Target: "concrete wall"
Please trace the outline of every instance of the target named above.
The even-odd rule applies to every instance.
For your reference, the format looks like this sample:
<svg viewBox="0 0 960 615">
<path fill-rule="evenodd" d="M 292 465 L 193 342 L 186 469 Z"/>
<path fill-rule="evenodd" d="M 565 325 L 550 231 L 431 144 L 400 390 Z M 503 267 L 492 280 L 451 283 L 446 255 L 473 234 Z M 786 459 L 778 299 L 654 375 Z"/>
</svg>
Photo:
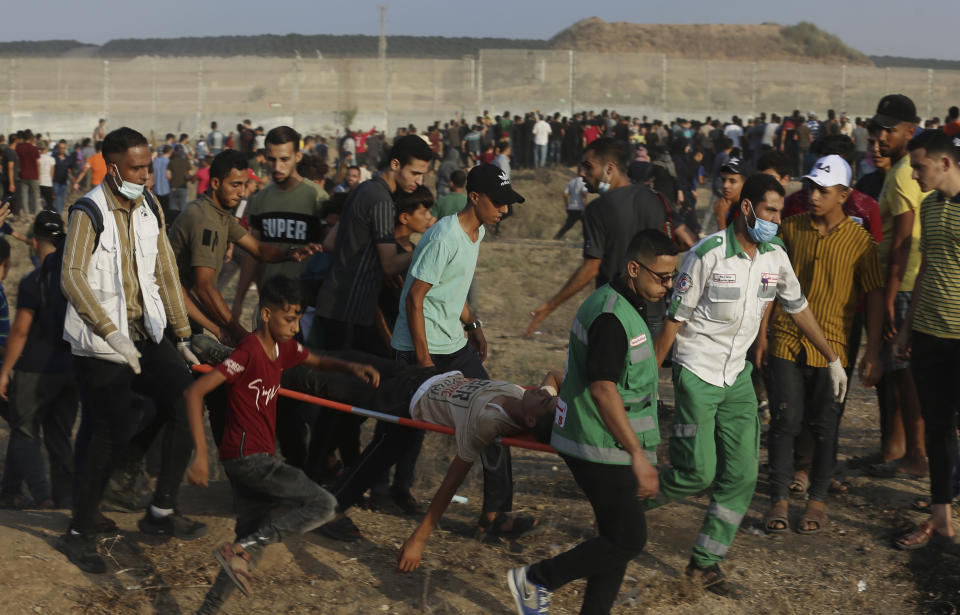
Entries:
<svg viewBox="0 0 960 615">
<path fill-rule="evenodd" d="M 823 115 L 828 108 L 863 116 L 871 115 L 880 96 L 897 91 L 913 98 L 922 117 L 943 116 L 948 106 L 960 102 L 960 71 L 830 66 L 794 63 L 680 60 L 647 54 L 607 54 L 561 51 L 485 50 L 459 60 L 278 58 L 236 57 L 101 59 L 92 58 L 8 59 L 0 63 L 0 127 L 4 133 L 25 127 L 69 138 L 88 136 L 99 117 L 107 117 L 110 126 L 130 125 L 144 131 L 202 133 L 213 119 L 226 131 L 246 117 L 267 128 L 285 122 L 307 133 L 334 133 L 347 112 L 355 111 L 353 128 L 376 126 L 392 132 L 397 126 L 412 123 L 422 128 L 436 119 L 444 121 L 459 114 L 472 118 L 482 111 L 520 113 L 537 108 L 546 113 L 608 108 L 624 114 L 664 118 L 718 116 L 814 110 Z"/>
</svg>

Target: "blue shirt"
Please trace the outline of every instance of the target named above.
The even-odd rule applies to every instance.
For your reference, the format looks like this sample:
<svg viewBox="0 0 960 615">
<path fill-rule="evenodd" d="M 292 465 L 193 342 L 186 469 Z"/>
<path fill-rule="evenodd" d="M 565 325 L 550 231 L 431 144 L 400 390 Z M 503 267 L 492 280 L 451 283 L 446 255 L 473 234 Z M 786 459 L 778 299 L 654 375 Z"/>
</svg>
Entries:
<svg viewBox="0 0 960 615">
<path fill-rule="evenodd" d="M 153 160 L 154 178 L 154 190 L 155 194 L 162 196 L 170 193 L 170 184 L 166 174 L 167 169 L 170 159 L 164 156 L 160 156 Z"/>
</svg>

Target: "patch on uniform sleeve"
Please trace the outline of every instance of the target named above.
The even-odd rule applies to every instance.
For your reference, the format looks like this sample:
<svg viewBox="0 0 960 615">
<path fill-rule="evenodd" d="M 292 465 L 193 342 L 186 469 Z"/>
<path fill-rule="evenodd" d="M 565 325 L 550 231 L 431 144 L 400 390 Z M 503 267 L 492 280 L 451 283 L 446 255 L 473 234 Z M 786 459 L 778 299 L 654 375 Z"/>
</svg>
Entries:
<svg viewBox="0 0 960 615">
<path fill-rule="evenodd" d="M 642 334 L 631 339 L 629 344 L 631 348 L 639 346 L 647 341 L 647 334 Z"/>
<path fill-rule="evenodd" d="M 692 286 L 692 278 L 688 272 L 684 272 L 677 279 L 675 288 L 678 293 L 683 294 L 687 292 Z"/>
</svg>

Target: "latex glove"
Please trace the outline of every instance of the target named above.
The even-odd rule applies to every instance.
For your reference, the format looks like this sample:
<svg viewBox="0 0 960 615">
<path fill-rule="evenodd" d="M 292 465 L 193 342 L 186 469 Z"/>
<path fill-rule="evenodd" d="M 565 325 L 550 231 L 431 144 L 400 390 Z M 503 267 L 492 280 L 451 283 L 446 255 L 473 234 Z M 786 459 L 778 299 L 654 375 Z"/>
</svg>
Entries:
<svg viewBox="0 0 960 615">
<path fill-rule="evenodd" d="M 141 369 L 139 359 L 141 355 L 133 343 L 129 338 L 118 331 L 114 332 L 106 336 L 105 340 L 112 349 L 121 355 L 130 366 L 136 375 L 140 375 Z"/>
<path fill-rule="evenodd" d="M 843 401 L 847 389 L 848 379 L 839 357 L 828 364 L 830 379 L 833 387 L 834 399 L 838 403 Z"/>
<path fill-rule="evenodd" d="M 177 349 L 187 362 L 187 364 L 191 366 L 200 364 L 199 360 L 189 347 L 189 342 L 183 341 L 176 344 Z"/>
</svg>

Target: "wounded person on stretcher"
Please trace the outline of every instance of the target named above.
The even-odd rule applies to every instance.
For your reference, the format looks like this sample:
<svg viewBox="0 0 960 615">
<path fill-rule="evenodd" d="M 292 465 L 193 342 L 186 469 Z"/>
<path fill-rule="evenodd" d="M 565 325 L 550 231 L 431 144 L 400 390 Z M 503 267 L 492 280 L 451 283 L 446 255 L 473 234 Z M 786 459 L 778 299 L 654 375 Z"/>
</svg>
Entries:
<svg viewBox="0 0 960 615">
<path fill-rule="evenodd" d="M 459 372 L 437 373 L 436 368 L 420 368 L 358 352 L 329 353 L 341 359 L 372 365 L 381 375 L 378 389 L 348 375 L 296 367 L 284 372 L 282 384 L 285 388 L 362 408 L 454 428 L 457 452 L 421 523 L 401 548 L 398 558 L 398 570 L 405 572 L 415 570 L 420 564 L 424 545 L 471 468 L 487 445 L 499 438 L 533 432 L 541 442 L 548 442 L 562 375 L 555 371 L 548 371 L 538 389 L 529 389 L 507 382 L 466 378 Z M 353 524 L 343 515 L 348 508 L 358 502 L 367 489 L 416 442 L 416 429 L 388 423 L 366 447 L 357 463 L 346 471 L 329 489 L 337 498 L 340 515 L 321 529 L 325 535 L 350 540 L 342 526 Z M 497 515 L 486 530 L 507 538 L 517 538 L 538 528 L 538 520 L 529 517 Z M 229 350 L 207 338 L 200 340 L 195 336 L 192 347 L 202 362 L 218 363 L 229 355 Z"/>
</svg>

